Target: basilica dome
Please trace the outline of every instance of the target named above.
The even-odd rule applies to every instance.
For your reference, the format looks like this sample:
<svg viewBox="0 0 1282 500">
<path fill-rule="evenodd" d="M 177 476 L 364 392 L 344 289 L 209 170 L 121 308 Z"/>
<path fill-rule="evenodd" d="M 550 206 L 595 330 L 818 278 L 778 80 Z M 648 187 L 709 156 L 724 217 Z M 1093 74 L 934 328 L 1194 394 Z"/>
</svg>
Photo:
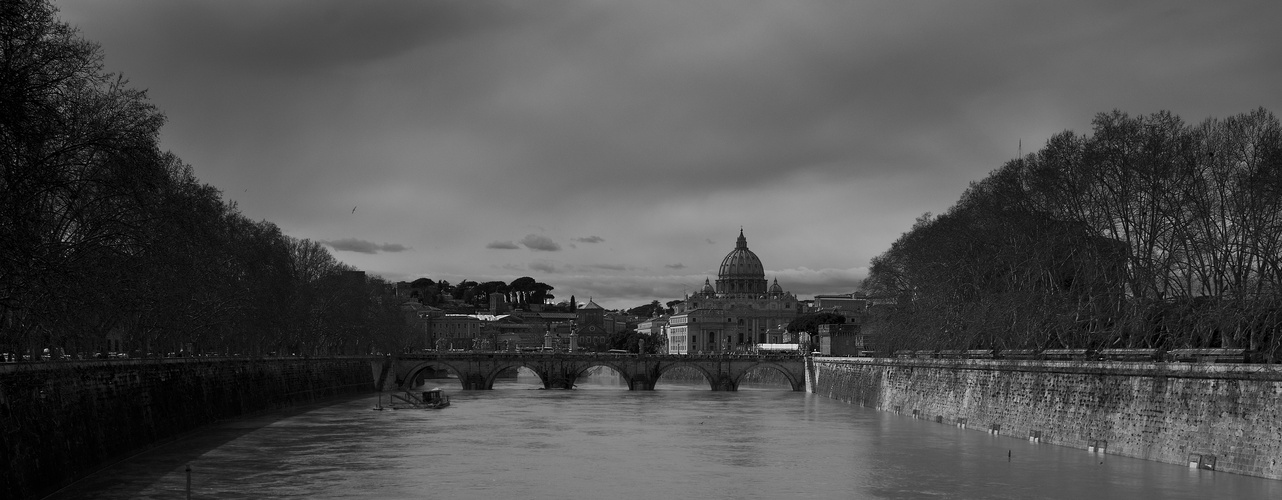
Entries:
<svg viewBox="0 0 1282 500">
<path fill-rule="evenodd" d="M 741 228 L 735 247 L 723 260 L 720 267 L 716 288 L 718 293 L 753 293 L 757 294 L 766 293 L 766 284 L 763 265 L 757 255 L 748 248 Z"/>
</svg>

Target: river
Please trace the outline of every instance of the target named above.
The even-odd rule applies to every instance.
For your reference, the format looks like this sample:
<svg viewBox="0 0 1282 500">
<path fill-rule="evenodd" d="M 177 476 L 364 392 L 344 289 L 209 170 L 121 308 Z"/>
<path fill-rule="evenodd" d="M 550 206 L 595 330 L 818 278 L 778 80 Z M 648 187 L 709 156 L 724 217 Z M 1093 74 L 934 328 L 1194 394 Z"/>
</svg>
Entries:
<svg viewBox="0 0 1282 500">
<path fill-rule="evenodd" d="M 183 499 L 190 465 L 192 499 L 314 498 L 639 499 L 668 498 L 763 499 L 792 498 L 1050 498 L 1127 499 L 1282 498 L 1282 481 L 1198 470 L 1003 437 L 856 406 L 776 386 L 741 387 L 739 392 L 710 392 L 705 384 L 660 383 L 655 391 L 631 391 L 610 376 L 581 381 L 578 390 L 540 390 L 531 372 L 497 384 L 493 391 L 460 391 L 455 380 L 438 381 L 454 403 L 444 410 L 373 411 L 376 395 L 340 399 L 283 412 L 265 413 L 212 426 L 112 465 L 48 498 Z"/>
</svg>

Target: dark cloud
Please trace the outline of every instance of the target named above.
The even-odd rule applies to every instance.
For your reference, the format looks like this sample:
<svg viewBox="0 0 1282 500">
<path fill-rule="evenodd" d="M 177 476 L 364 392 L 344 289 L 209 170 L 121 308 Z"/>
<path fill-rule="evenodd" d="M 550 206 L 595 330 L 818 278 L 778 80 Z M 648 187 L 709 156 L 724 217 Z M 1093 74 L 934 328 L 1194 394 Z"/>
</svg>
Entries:
<svg viewBox="0 0 1282 500">
<path fill-rule="evenodd" d="M 347 238 L 343 239 L 331 241 L 320 240 L 320 243 L 327 245 L 338 251 L 345 251 L 369 254 L 376 254 L 382 252 L 387 252 L 394 253 L 409 250 L 409 247 L 399 244 L 379 244 L 363 240 L 352 238 Z"/>
<path fill-rule="evenodd" d="M 561 250 L 561 246 L 548 237 L 541 235 L 529 234 L 521 240 L 521 244 L 532 250 L 541 251 L 557 251 Z"/>
<path fill-rule="evenodd" d="M 486 249 L 519 249 L 520 247 L 514 243 L 510 241 L 495 241 L 486 245 Z"/>
<path fill-rule="evenodd" d="M 349 64 L 362 64 L 395 56 L 421 47 L 448 46 L 522 21 L 516 9 L 497 2 L 439 2 L 389 1 L 353 3 L 342 1 L 295 1 L 265 2 L 254 1 L 217 1 L 173 3 L 148 3 L 147 8 L 129 12 L 102 6 L 88 6 L 98 10 L 95 15 L 121 22 L 126 15 L 150 27 L 153 37 L 185 41 L 180 44 L 163 44 L 150 49 L 154 58 L 174 64 L 196 63 L 221 69 L 286 74 L 316 71 Z M 533 12 L 519 14 L 528 18 Z"/>
<path fill-rule="evenodd" d="M 185 2 L 57 0 L 62 16 L 103 47 L 107 69 L 128 76 L 168 117 L 162 145 L 193 165 L 200 178 L 228 194 L 248 217 L 272 221 L 291 234 L 313 239 L 375 227 L 433 255 L 430 265 L 401 246 L 345 239 L 330 243 L 353 266 L 396 274 L 451 273 L 472 278 L 499 267 L 476 259 L 476 228 L 512 235 L 535 230 L 523 240 L 493 241 L 485 248 L 558 251 L 562 245 L 545 235 L 590 235 L 562 241 L 583 262 L 624 263 L 625 271 L 540 261 L 528 268 L 556 274 L 573 291 L 572 272 L 587 274 L 580 294 L 647 304 L 652 297 L 680 297 L 679 276 L 638 276 L 646 270 L 714 267 L 730 249 L 709 236 L 733 240 L 740 224 L 752 220 L 751 247 L 780 272 L 780 283 L 794 292 L 849 290 L 858 273 L 801 272 L 805 269 L 855 268 L 886 249 L 923 212 L 943 212 L 969 185 L 1014 156 L 1021 139 L 1025 154 L 1062 129 L 1087 129 L 1094 113 L 1116 108 L 1134 114 L 1169 109 L 1191 123 L 1263 107 L 1282 113 L 1276 82 L 1282 81 L 1282 43 L 1276 23 L 1282 3 L 1084 0 L 1079 2 L 776 2 L 770 1 L 628 2 L 488 0 L 351 2 L 343 0 L 194 0 Z M 628 227 L 628 245 L 605 246 L 597 235 Z M 331 207 L 361 207 L 337 219 Z"/>
<path fill-rule="evenodd" d="M 863 279 L 867 277 L 868 270 L 865 266 L 846 269 L 835 269 L 831 268 L 819 269 L 802 268 L 767 271 L 767 279 L 772 281 L 776 279 L 785 290 L 801 295 L 807 295 L 837 293 L 849 293 L 859 289 Z"/>
</svg>

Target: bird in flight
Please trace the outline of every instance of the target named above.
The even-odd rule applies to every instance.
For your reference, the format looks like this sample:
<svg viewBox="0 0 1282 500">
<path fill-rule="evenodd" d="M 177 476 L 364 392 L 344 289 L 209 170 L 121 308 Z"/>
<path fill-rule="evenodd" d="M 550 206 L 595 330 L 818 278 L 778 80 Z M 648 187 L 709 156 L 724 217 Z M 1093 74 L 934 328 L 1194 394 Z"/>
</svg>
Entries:
<svg viewBox="0 0 1282 500">
<path fill-rule="evenodd" d="M 354 206 L 351 212 L 352 213 L 354 213 L 356 209 L 356 206 Z"/>
</svg>

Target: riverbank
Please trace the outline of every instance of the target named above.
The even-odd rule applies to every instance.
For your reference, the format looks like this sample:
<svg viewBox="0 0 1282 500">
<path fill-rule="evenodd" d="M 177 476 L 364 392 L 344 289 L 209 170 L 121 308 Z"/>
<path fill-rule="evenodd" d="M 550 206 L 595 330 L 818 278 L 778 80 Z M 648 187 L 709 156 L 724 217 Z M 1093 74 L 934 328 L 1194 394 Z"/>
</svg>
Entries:
<svg viewBox="0 0 1282 500">
<path fill-rule="evenodd" d="M 1282 369 L 1278 365 L 904 359 L 816 357 L 808 361 L 807 391 L 854 404 L 975 430 L 1100 453 L 1146 459 L 1272 479 L 1282 479 Z"/>
<path fill-rule="evenodd" d="M 300 358 L 216 359 L 204 358 L 33 363 L 0 366 L 0 419 L 4 419 L 0 443 L 9 453 L 5 470 L 0 476 L 0 489 L 21 498 L 38 498 L 91 472 L 104 465 L 209 423 L 272 409 L 287 408 L 340 395 L 375 391 L 371 360 L 367 357 L 338 357 L 334 358 Z"/>
</svg>

